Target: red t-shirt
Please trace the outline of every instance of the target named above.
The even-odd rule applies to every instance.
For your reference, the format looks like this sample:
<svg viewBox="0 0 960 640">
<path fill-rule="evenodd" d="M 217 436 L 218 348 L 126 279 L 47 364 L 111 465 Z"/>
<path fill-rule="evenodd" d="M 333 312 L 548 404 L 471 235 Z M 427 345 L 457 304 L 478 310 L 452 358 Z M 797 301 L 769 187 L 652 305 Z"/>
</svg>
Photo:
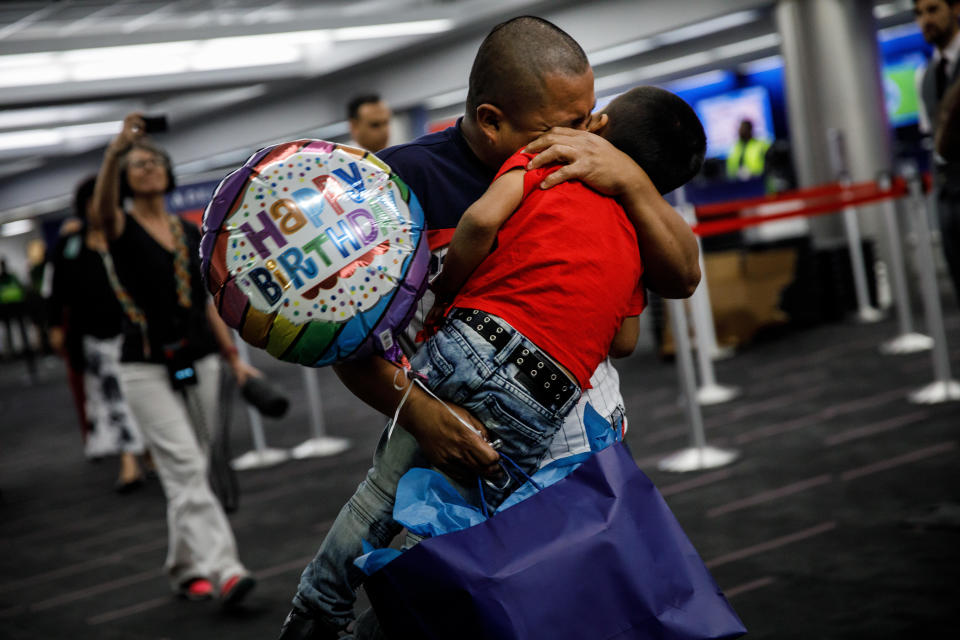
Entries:
<svg viewBox="0 0 960 640">
<path fill-rule="evenodd" d="M 477 268 L 453 301 L 453 306 L 479 309 L 501 317 L 574 374 L 582 389 L 589 388 L 589 378 L 599 363 L 607 356 L 611 342 L 625 317 L 639 314 L 645 306 L 645 293 L 641 282 L 642 268 L 635 231 L 620 205 L 612 198 L 600 194 L 577 181 L 566 182 L 544 191 L 538 186 L 557 166 L 525 172 L 522 203 L 498 232 L 496 248 Z M 496 176 L 525 165 L 534 155 L 518 152 L 505 162 Z"/>
</svg>

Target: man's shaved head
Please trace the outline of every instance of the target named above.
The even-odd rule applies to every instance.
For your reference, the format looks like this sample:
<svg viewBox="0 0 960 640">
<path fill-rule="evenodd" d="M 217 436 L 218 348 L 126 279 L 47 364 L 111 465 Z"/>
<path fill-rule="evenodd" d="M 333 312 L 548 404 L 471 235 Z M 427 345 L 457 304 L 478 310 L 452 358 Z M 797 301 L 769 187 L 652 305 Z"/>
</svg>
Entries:
<svg viewBox="0 0 960 640">
<path fill-rule="evenodd" d="M 545 77 L 549 74 L 576 76 L 586 73 L 590 68 L 587 56 L 577 42 L 565 32 L 546 20 L 531 16 L 521 16 L 497 25 L 483 41 L 478 51 L 470 74 L 466 108 L 468 118 L 473 118 L 479 105 L 486 103 L 495 105 L 510 115 L 541 106 L 545 97 Z"/>
</svg>

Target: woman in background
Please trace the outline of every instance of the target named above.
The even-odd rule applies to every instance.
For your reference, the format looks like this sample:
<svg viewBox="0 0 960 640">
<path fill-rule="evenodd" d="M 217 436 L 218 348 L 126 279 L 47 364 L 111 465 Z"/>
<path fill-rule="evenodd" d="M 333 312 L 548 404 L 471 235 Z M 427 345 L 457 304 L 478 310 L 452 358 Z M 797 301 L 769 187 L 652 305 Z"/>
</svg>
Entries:
<svg viewBox="0 0 960 640">
<path fill-rule="evenodd" d="M 230 525 L 208 482 L 206 452 L 217 417 L 221 355 L 240 384 L 260 373 L 239 359 L 229 332 L 210 301 L 201 277 L 199 259 L 200 230 L 166 211 L 164 195 L 175 188 L 171 165 L 165 152 L 144 137 L 144 120 L 139 113 L 126 116 L 121 133 L 108 145 L 94 191 L 91 221 L 103 228 L 110 246 L 109 274 L 126 320 L 121 369 L 121 383 L 155 462 L 167 499 L 169 547 L 165 566 L 172 588 L 187 599 L 209 599 L 217 593 L 224 604 L 236 604 L 254 587 L 254 579 L 240 561 Z"/>
</svg>

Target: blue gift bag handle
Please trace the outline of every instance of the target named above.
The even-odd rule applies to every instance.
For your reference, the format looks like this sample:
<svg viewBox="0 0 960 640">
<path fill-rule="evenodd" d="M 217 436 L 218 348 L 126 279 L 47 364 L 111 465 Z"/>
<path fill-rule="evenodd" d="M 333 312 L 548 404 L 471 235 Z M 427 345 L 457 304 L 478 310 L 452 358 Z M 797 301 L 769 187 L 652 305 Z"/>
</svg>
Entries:
<svg viewBox="0 0 960 640">
<path fill-rule="evenodd" d="M 511 458 L 500 452 L 500 466 L 508 477 L 508 483 L 499 488 L 505 488 L 510 480 L 516 479 L 507 467 L 501 461 L 506 461 L 513 467 L 515 471 L 533 486 L 537 491 L 541 491 L 542 487 L 515 462 Z M 483 487 L 484 479 L 478 476 L 477 480 L 480 497 L 480 505 L 482 514 L 486 518 L 490 517 L 485 498 Z"/>
</svg>

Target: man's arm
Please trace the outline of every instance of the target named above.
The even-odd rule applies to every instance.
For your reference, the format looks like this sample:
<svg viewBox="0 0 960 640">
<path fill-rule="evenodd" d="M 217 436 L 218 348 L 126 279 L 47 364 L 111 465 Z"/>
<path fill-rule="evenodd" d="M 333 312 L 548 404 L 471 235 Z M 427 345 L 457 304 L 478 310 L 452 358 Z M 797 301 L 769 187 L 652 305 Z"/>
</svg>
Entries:
<svg viewBox="0 0 960 640">
<path fill-rule="evenodd" d="M 541 182 L 541 188 L 549 188 L 567 180 L 580 180 L 600 192 L 617 198 L 635 227 L 644 267 L 644 282 L 649 289 L 666 298 L 687 298 L 693 293 L 700 281 L 699 254 L 696 239 L 689 225 L 659 194 L 644 171 L 629 157 L 600 136 L 587 132 L 564 128 L 554 128 L 527 146 L 526 151 L 538 154 L 526 168 L 532 169 L 556 163 L 566 164 Z"/>
<path fill-rule="evenodd" d="M 495 180 L 481 197 L 469 207 L 461 218 L 451 239 L 441 272 L 434 280 L 431 287 L 439 300 L 448 299 L 458 291 L 481 262 L 489 255 L 499 230 L 522 201 L 524 170 L 511 170 Z"/>
<path fill-rule="evenodd" d="M 496 473 L 499 455 L 486 441 L 486 431 L 482 424 L 467 411 L 449 403 L 445 406 L 414 385 L 398 416 L 398 424 L 414 436 L 427 459 L 445 473 L 462 482 L 470 481 L 474 475 L 492 475 Z M 408 380 L 399 367 L 378 356 L 349 361 L 333 365 L 334 370 L 346 387 L 359 398 L 385 415 L 392 417 L 412 381 Z M 479 436 L 465 427 L 446 408 L 451 408 L 484 436 Z"/>
</svg>

